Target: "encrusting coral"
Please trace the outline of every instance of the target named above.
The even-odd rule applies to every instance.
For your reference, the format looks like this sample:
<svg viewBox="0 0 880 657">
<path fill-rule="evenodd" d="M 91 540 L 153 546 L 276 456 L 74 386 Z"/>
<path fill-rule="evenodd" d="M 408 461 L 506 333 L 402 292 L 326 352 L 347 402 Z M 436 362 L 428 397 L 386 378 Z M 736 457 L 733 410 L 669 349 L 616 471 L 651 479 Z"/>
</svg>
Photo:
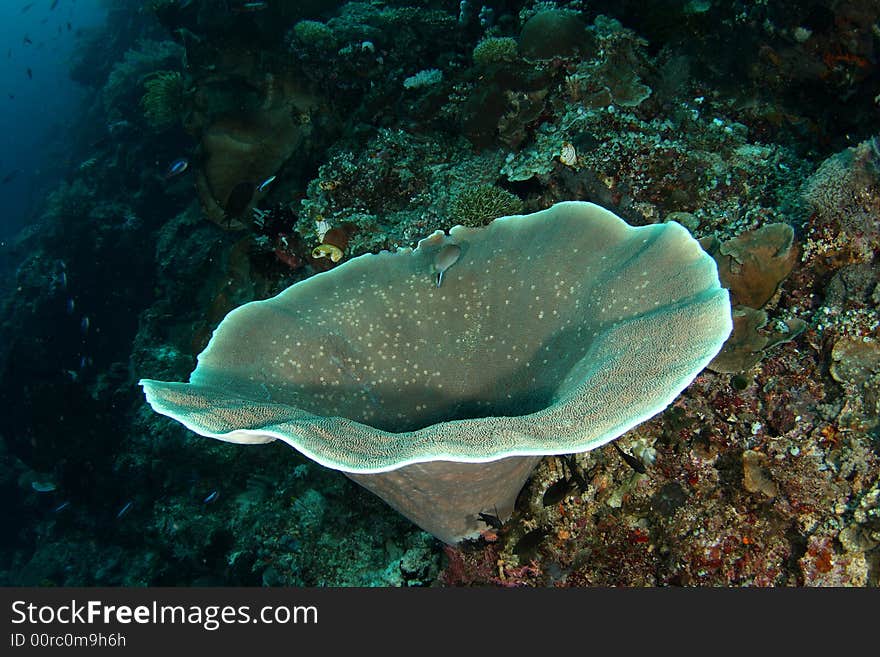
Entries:
<svg viewBox="0 0 880 657">
<path fill-rule="evenodd" d="M 809 233 L 805 249 L 807 258 L 819 260 L 825 267 L 833 268 L 845 264 L 871 261 L 880 247 L 880 155 L 880 137 L 874 137 L 829 157 L 804 184 L 802 191 L 803 198 L 812 213 L 813 225 Z"/>
<path fill-rule="evenodd" d="M 798 259 L 799 251 L 794 240 L 794 230 L 787 224 L 773 223 L 754 230 L 746 231 L 734 238 L 721 242 L 714 236 L 701 239 L 701 244 L 716 260 L 722 285 L 730 290 L 733 307 L 733 332 L 716 358 L 708 366 L 715 372 L 736 373 L 748 370 L 759 362 L 767 349 L 794 338 L 806 328 L 806 322 L 796 318 L 778 324 L 774 331 L 763 331 L 769 317 L 762 308 L 773 298 L 781 284 L 791 273 Z"/>
<path fill-rule="evenodd" d="M 719 266 L 719 276 L 723 285 L 731 291 L 731 302 L 735 305 L 742 305 L 754 308 L 761 308 L 772 298 L 781 283 L 792 271 L 798 259 L 799 251 L 794 242 L 794 230 L 787 224 L 777 223 L 768 225 L 756 230 L 743 232 L 737 237 L 718 244 L 717 250 L 710 250 Z"/>
<path fill-rule="evenodd" d="M 263 443 L 280 439 L 323 465 L 344 472 L 448 544 L 479 533 L 478 512 L 510 515 L 517 492 L 541 456 L 592 450 L 664 409 L 718 351 L 731 329 L 728 294 L 719 284 L 715 263 L 678 223 L 631 227 L 610 212 L 590 203 L 566 202 L 537 213 L 502 218 L 483 228 L 455 227 L 422 240 L 416 249 L 357 257 L 332 270 L 295 284 L 273 299 L 247 304 L 229 314 L 218 328 L 187 384 L 142 380 L 151 407 L 203 435 L 238 443 Z"/>
<path fill-rule="evenodd" d="M 535 14 L 524 23 L 521 33 L 519 45 L 521 54 L 529 59 L 551 59 L 555 57 L 571 57 L 588 52 L 592 47 L 592 38 L 577 13 L 564 10 L 546 9 Z"/>
</svg>

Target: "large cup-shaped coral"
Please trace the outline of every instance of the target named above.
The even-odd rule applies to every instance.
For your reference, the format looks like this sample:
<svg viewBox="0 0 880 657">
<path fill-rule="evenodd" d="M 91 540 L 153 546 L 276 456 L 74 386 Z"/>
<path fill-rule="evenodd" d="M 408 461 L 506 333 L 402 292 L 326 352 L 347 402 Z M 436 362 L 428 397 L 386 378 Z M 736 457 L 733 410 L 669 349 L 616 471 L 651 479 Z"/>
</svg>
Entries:
<svg viewBox="0 0 880 657">
<path fill-rule="evenodd" d="M 226 228 L 242 228 L 249 223 L 249 212 L 258 195 L 258 186 L 276 173 L 301 145 L 308 131 L 307 112 L 313 102 L 310 96 L 299 90 L 288 78 L 267 76 L 262 106 L 249 111 L 220 117 L 204 130 L 201 136 L 199 164 L 196 175 L 196 186 L 205 214 L 209 219 Z"/>
<path fill-rule="evenodd" d="M 242 215 L 251 208 L 251 202 L 258 185 L 276 172 L 290 156 L 299 144 L 301 137 L 297 127 L 286 117 L 280 122 L 271 113 L 261 112 L 245 119 L 227 119 L 215 122 L 203 135 L 201 145 L 201 163 L 196 176 L 197 189 L 207 218 L 224 227 L 241 228 L 247 224 L 247 218 Z M 232 199 L 246 185 L 249 193 L 243 203 L 236 204 Z M 233 210 L 229 209 L 232 205 L 241 206 Z"/>
<path fill-rule="evenodd" d="M 238 443 L 261 443 L 281 439 L 321 464 L 345 472 L 440 539 L 451 543 L 479 533 L 478 513 L 509 514 L 517 493 L 541 455 L 586 451 L 602 445 L 665 408 L 718 351 L 732 328 L 728 293 L 720 287 L 715 263 L 678 223 L 633 228 L 608 211 L 589 203 L 567 202 L 530 215 L 504 217 L 483 228 L 454 227 L 447 236 L 440 231 L 421 241 L 416 249 L 361 256 L 290 287 L 272 299 L 247 304 L 231 312 L 218 327 L 187 384 L 142 380 L 151 407 L 202 435 Z"/>
</svg>

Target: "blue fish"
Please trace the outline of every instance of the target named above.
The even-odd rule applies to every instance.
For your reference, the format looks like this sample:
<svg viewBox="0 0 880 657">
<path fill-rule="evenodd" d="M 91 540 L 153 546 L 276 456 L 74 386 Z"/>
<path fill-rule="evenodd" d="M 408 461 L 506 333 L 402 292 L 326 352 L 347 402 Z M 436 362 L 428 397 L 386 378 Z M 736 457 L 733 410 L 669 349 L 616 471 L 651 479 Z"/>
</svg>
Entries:
<svg viewBox="0 0 880 657">
<path fill-rule="evenodd" d="M 88 315 L 82 317 L 80 326 L 82 334 L 85 335 L 89 332 L 90 322 Z"/>
<path fill-rule="evenodd" d="M 56 507 L 53 510 L 54 513 L 59 513 L 64 510 L 70 506 L 70 501 L 64 501 Z"/>
<path fill-rule="evenodd" d="M 75 310 L 75 302 L 73 298 L 69 297 L 67 300 L 66 305 L 66 309 L 68 314 L 73 314 Z"/>
<path fill-rule="evenodd" d="M 120 509 L 116 516 L 117 519 L 120 519 L 126 515 L 130 510 L 134 502 L 129 501 Z"/>
<path fill-rule="evenodd" d="M 208 496 L 204 498 L 203 503 L 205 504 L 209 504 L 215 500 L 216 500 L 218 496 L 218 492 L 216 490 L 212 492 L 208 495 Z"/>
<path fill-rule="evenodd" d="M 169 179 L 181 174 L 187 170 L 189 165 L 188 159 L 181 157 L 170 163 L 166 169 L 164 178 Z"/>
<path fill-rule="evenodd" d="M 257 188 L 256 192 L 262 192 L 276 179 L 276 175 L 272 175 L 261 183 Z"/>
<path fill-rule="evenodd" d="M 268 2 L 264 0 L 257 0 L 255 1 L 245 2 L 242 4 L 232 8 L 232 11 L 236 13 L 247 13 L 259 11 L 268 8 Z"/>
<path fill-rule="evenodd" d="M 46 493 L 54 491 L 57 488 L 54 482 L 47 480 L 40 481 L 36 480 L 31 482 L 31 486 L 34 491 L 41 493 Z"/>
</svg>

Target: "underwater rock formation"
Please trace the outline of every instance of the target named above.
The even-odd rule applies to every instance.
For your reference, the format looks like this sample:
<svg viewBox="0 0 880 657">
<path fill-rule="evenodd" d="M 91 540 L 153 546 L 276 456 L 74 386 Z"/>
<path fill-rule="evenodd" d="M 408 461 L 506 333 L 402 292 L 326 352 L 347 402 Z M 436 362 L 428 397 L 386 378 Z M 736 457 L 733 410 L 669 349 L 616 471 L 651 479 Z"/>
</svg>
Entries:
<svg viewBox="0 0 880 657">
<path fill-rule="evenodd" d="M 440 230 L 410 249 L 357 257 L 331 271 L 295 284 L 273 299 L 247 304 L 229 314 L 217 329 L 188 384 L 141 380 L 148 400 L 156 412 L 170 416 L 201 435 L 238 443 L 263 443 L 280 439 L 321 464 L 345 472 L 436 537 L 450 543 L 478 534 L 480 511 L 508 517 L 520 488 L 541 456 L 592 450 L 663 410 L 715 355 L 731 331 L 730 306 L 713 261 L 678 223 L 631 227 L 610 212 L 590 203 L 566 202 L 537 213 L 500 218 L 485 228 L 453 227 L 448 237 Z M 461 248 L 457 258 L 440 257 L 444 264 L 442 288 L 435 284 L 437 259 L 451 243 Z"/>
</svg>

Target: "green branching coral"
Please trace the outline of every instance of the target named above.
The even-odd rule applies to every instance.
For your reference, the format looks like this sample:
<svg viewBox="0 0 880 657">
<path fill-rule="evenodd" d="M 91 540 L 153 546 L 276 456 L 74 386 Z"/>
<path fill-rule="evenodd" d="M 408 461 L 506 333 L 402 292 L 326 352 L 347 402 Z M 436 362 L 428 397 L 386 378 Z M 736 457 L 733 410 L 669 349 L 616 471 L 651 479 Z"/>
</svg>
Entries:
<svg viewBox="0 0 880 657">
<path fill-rule="evenodd" d="M 498 63 L 515 61 L 518 56 L 518 44 L 515 38 L 509 37 L 487 37 L 480 41 L 473 50 L 473 59 L 476 64 L 482 66 L 486 66 Z"/>
<path fill-rule="evenodd" d="M 502 216 L 519 214 L 522 209 L 522 202 L 517 196 L 505 190 L 490 184 L 484 184 L 476 187 L 466 188 L 453 196 L 449 206 L 449 214 L 456 222 L 466 226 L 475 227 L 486 225 L 495 219 Z"/>
<path fill-rule="evenodd" d="M 144 111 L 145 118 L 152 127 L 159 130 L 169 127 L 180 120 L 183 107 L 184 85 L 182 76 L 179 72 L 171 71 L 160 71 L 144 82 L 145 93 L 141 100 L 141 105 Z"/>
<path fill-rule="evenodd" d="M 336 37 L 333 32 L 326 24 L 319 21 L 309 20 L 301 20 L 294 25 L 293 30 L 293 36 L 298 43 L 307 49 L 322 52 L 329 52 L 335 50 L 338 44 Z"/>
<path fill-rule="evenodd" d="M 115 63 L 101 92 L 101 98 L 109 119 L 116 120 L 128 117 L 134 105 L 141 96 L 143 82 L 153 76 L 158 71 L 165 71 L 178 68 L 184 55 L 184 50 L 181 45 L 171 41 L 139 40 L 136 48 L 126 51 L 122 59 Z"/>
</svg>

